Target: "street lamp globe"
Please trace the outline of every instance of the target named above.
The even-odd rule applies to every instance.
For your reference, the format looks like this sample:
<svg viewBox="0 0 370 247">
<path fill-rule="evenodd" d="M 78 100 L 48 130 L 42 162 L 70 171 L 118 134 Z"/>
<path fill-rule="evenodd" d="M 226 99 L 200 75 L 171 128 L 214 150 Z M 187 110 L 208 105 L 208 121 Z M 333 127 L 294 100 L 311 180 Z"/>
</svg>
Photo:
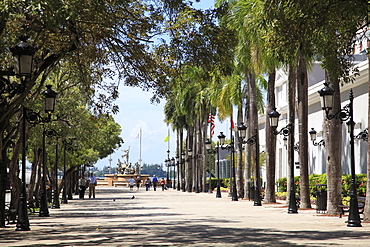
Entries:
<svg viewBox="0 0 370 247">
<path fill-rule="evenodd" d="M 274 128 L 273 129 L 277 128 L 279 120 L 280 115 L 281 115 L 280 113 L 276 111 L 276 108 L 274 108 L 272 109 L 274 110 L 269 113 L 268 114 L 270 121 L 270 127 Z"/>
<path fill-rule="evenodd" d="M 311 130 L 309 132 L 311 140 L 311 141 L 315 141 L 317 136 L 317 133 L 315 129 L 313 128 L 311 128 Z"/>
<path fill-rule="evenodd" d="M 37 49 L 30 44 L 26 42 L 27 38 L 26 36 L 21 36 L 20 39 L 22 41 L 13 47 L 9 48 L 12 53 L 14 60 L 14 65 L 15 75 L 18 77 L 26 76 L 26 77 L 31 75 L 32 71 L 34 54 L 36 53 Z"/>
<path fill-rule="evenodd" d="M 193 150 L 192 149 L 188 149 L 188 156 L 192 156 L 193 154 Z"/>
<path fill-rule="evenodd" d="M 354 121 L 350 121 L 350 120 L 346 122 L 347 128 L 348 133 L 352 133 L 352 129 L 355 130 L 353 129 L 356 123 Z"/>
<path fill-rule="evenodd" d="M 205 146 L 207 150 L 211 150 L 212 146 L 212 142 L 208 139 L 205 141 Z"/>
<path fill-rule="evenodd" d="M 238 127 L 238 131 L 239 137 L 243 140 L 244 140 L 246 136 L 246 132 L 247 128 L 244 124 L 245 123 L 240 123 L 240 125 Z"/>
<path fill-rule="evenodd" d="M 225 144 L 225 140 L 226 136 L 222 133 L 224 132 L 220 132 L 220 134 L 218 136 L 220 143 L 221 146 Z"/>
<path fill-rule="evenodd" d="M 49 114 L 53 113 L 55 109 L 55 105 L 57 93 L 52 89 L 52 85 L 46 85 L 47 88 L 43 93 L 45 97 L 44 100 L 44 111 Z"/>
<path fill-rule="evenodd" d="M 333 100 L 334 90 L 333 88 L 329 87 L 327 83 L 324 83 L 325 87 L 318 91 L 319 95 L 320 95 L 320 99 L 322 110 L 328 111 L 332 109 L 333 104 Z"/>
</svg>

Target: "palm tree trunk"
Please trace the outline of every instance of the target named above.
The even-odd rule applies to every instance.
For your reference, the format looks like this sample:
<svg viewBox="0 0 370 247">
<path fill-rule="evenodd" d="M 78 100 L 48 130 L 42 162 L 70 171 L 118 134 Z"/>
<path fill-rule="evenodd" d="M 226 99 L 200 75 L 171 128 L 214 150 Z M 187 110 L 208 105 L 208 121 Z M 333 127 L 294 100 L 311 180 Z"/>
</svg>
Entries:
<svg viewBox="0 0 370 247">
<path fill-rule="evenodd" d="M 204 143 L 207 138 L 208 117 L 208 112 L 205 112 L 203 119 L 202 126 L 203 124 L 202 133 L 202 139 L 200 145 L 202 152 L 202 178 L 203 176 L 202 183 L 202 192 L 208 193 L 207 192 L 209 191 L 206 189 L 207 185 L 207 153 L 206 148 Z M 209 168 L 209 173 L 210 175 L 211 171 Z"/>
<path fill-rule="evenodd" d="M 294 144 L 295 137 L 294 139 L 295 133 L 294 129 L 295 125 L 295 113 L 296 91 L 296 72 L 293 66 L 289 64 L 288 86 L 288 120 L 290 124 L 291 122 L 291 132 L 288 138 L 288 165 L 287 188 L 287 192 L 291 191 L 292 186 L 294 186 L 294 174 L 290 171 L 294 171 L 294 148 L 295 142 Z M 287 204 L 289 203 L 290 199 L 290 193 L 287 193 Z"/>
<path fill-rule="evenodd" d="M 250 128 L 251 136 L 255 136 L 256 144 L 252 145 L 252 149 L 254 149 L 253 155 L 254 159 L 254 180 L 255 190 L 256 188 L 259 192 L 261 188 L 260 173 L 259 156 L 259 137 L 258 116 L 257 106 L 256 95 L 256 83 L 255 78 L 253 74 L 250 74 L 250 78 L 251 78 L 249 82 L 250 94 L 249 93 L 250 99 L 250 123 L 251 121 Z M 259 194 L 255 194 L 255 202 L 256 200 L 256 196 Z"/>
<path fill-rule="evenodd" d="M 269 203 L 276 203 L 275 190 L 275 180 L 276 158 L 276 136 L 271 130 L 268 113 L 266 116 L 265 124 L 266 146 L 266 186 L 264 202 Z M 271 112 L 275 106 L 275 81 L 276 73 L 275 69 L 269 73 L 267 94 L 267 98 L 266 113 Z"/>
<path fill-rule="evenodd" d="M 334 119 L 325 121 L 325 142 L 326 154 L 327 176 L 327 186 L 328 190 L 327 207 L 327 213 L 332 215 L 340 213 L 339 205 L 341 201 L 341 192 L 342 186 L 341 179 L 342 175 L 341 162 L 342 138 L 342 124 L 340 119 Z M 326 81 L 331 82 L 331 87 L 335 90 L 334 95 L 334 99 L 332 113 L 338 112 L 341 108 L 339 81 L 338 79 L 326 79 Z M 323 119 L 326 119 L 325 115 Z"/>
<path fill-rule="evenodd" d="M 298 104 L 298 114 L 299 136 L 299 153 L 300 175 L 300 208 L 311 208 L 310 197 L 309 185 L 308 156 L 308 125 L 307 127 L 308 119 L 308 85 L 307 68 L 307 64 L 305 59 L 301 53 L 300 58 L 297 74 Z"/>
<path fill-rule="evenodd" d="M 251 180 L 251 163 L 252 165 L 251 157 L 252 159 L 251 150 L 251 145 L 245 145 L 245 150 L 244 155 L 245 159 L 244 164 L 244 197 L 242 198 L 246 199 L 251 200 L 251 188 L 250 184 Z M 246 88 L 246 101 L 244 115 L 244 122 L 249 126 L 251 126 L 250 117 L 250 102 L 249 104 L 250 99 L 249 94 L 250 96 L 250 92 L 249 81 L 250 79 L 247 75 L 246 78 L 247 83 L 245 84 Z M 249 127 L 246 133 L 246 140 L 250 138 L 250 129 Z M 246 75 L 250 74 L 247 70 Z"/>
<path fill-rule="evenodd" d="M 187 165 L 186 170 L 186 190 L 189 192 L 193 191 L 192 190 L 193 182 L 192 184 L 193 178 L 193 168 L 192 170 L 193 157 L 189 157 L 187 154 L 188 159 L 186 165 Z M 193 149 L 194 128 L 195 127 L 189 126 L 187 130 L 187 149 Z M 193 155 L 194 157 L 194 154 Z"/>
<path fill-rule="evenodd" d="M 236 182 L 237 194 L 238 198 L 243 198 L 244 193 L 243 190 L 244 190 L 243 183 L 243 178 L 242 159 L 243 155 L 242 157 L 243 152 L 242 147 L 242 143 L 237 132 L 235 135 L 236 136 L 235 145 L 237 149 L 237 155 L 236 174 Z M 237 125 L 243 122 L 243 117 L 242 104 L 238 107 L 237 116 Z"/>
</svg>

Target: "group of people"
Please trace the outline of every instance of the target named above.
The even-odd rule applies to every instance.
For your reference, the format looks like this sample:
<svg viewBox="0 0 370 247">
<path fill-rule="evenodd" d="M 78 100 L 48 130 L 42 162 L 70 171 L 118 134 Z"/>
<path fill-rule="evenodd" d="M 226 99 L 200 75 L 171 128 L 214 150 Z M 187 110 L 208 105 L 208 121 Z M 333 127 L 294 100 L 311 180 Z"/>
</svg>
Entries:
<svg viewBox="0 0 370 247">
<path fill-rule="evenodd" d="M 79 199 L 84 199 L 85 192 L 88 187 L 89 191 L 89 198 L 95 198 L 95 188 L 97 184 L 97 180 L 96 175 L 95 177 L 93 173 L 90 173 L 90 175 L 88 178 L 84 178 L 84 176 L 83 175 L 79 177 L 78 183 L 79 195 Z"/>
<path fill-rule="evenodd" d="M 139 189 L 142 184 L 145 185 L 146 191 L 149 191 L 151 186 L 153 186 L 153 190 L 156 191 L 158 184 L 161 185 L 163 191 L 166 189 L 165 184 L 166 186 L 166 182 L 164 178 L 163 178 L 159 181 L 155 174 L 152 179 L 152 180 L 148 177 L 146 180 L 142 181 L 139 175 L 135 180 L 132 176 L 129 180 L 129 186 L 131 191 L 132 191 L 136 183 L 137 190 L 139 190 Z"/>
</svg>

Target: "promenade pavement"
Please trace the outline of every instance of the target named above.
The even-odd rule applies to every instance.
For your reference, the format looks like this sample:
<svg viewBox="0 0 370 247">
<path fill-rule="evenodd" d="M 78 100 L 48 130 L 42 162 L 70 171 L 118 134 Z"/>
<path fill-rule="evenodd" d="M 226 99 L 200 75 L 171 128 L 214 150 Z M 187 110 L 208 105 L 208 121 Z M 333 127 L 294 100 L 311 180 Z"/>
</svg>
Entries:
<svg viewBox="0 0 370 247">
<path fill-rule="evenodd" d="M 0 246 L 218 246 L 338 246 L 370 246 L 370 223 L 363 223 L 361 227 L 347 227 L 345 223 L 347 217 L 343 218 L 318 215 L 315 210 L 299 210 L 299 214 L 287 214 L 287 209 L 284 203 L 276 204 L 262 204 L 262 206 L 253 206 L 253 201 L 244 200 L 232 201 L 224 192 L 221 198 L 215 198 L 215 194 L 182 192 L 170 189 L 165 191 L 146 191 L 142 188 L 138 191 L 131 191 L 126 187 L 103 187 L 97 187 L 97 198 L 80 200 L 76 196 L 66 204 L 61 204 L 61 209 L 49 209 L 51 217 L 30 216 L 30 225 L 31 231 L 15 231 L 15 225 L 9 225 L 5 228 L 0 229 Z"/>
</svg>

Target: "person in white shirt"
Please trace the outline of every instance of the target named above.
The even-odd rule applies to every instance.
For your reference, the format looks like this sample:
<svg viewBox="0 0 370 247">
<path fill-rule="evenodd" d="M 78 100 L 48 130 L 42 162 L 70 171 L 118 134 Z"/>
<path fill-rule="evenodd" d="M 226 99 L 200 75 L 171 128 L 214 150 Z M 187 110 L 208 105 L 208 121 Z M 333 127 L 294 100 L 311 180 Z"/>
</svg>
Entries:
<svg viewBox="0 0 370 247">
<path fill-rule="evenodd" d="M 135 184 L 135 180 L 132 176 L 129 180 L 129 183 L 130 191 L 132 191 Z"/>
<path fill-rule="evenodd" d="M 90 173 L 90 177 L 88 178 L 89 182 L 89 198 L 91 198 L 91 195 L 94 199 L 95 197 L 95 188 L 97 184 L 97 180 L 96 175 L 95 177 L 93 173 Z"/>
</svg>

